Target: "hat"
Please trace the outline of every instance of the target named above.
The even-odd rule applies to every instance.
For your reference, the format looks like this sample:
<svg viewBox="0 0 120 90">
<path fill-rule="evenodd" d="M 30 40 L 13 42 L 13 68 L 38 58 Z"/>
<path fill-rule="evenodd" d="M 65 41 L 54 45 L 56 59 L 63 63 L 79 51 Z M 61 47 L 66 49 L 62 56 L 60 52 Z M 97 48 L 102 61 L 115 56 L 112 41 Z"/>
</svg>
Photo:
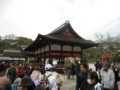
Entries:
<svg viewBox="0 0 120 90">
<path fill-rule="evenodd" d="M 110 64 L 108 63 L 106 63 L 102 66 L 105 67 L 110 67 Z"/>
<path fill-rule="evenodd" d="M 50 64 L 48 64 L 45 66 L 45 70 L 49 70 L 50 69 L 54 67 Z"/>
<path fill-rule="evenodd" d="M 32 86 L 34 83 L 31 79 L 32 78 L 28 78 L 27 77 L 23 78 L 21 82 L 21 86 L 26 87 Z"/>
</svg>

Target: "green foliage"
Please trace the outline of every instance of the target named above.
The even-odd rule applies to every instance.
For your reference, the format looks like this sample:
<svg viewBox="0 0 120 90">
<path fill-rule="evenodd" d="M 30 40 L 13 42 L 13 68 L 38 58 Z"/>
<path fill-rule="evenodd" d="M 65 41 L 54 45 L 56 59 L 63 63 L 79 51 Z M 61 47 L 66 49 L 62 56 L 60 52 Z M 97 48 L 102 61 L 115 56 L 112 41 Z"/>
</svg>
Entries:
<svg viewBox="0 0 120 90">
<path fill-rule="evenodd" d="M 102 42 L 102 43 L 97 46 L 99 47 L 94 48 L 90 48 L 83 50 L 83 59 L 89 60 L 94 58 L 95 59 L 97 60 L 101 58 L 99 57 L 102 55 L 112 55 L 113 58 L 111 59 L 115 61 L 115 62 L 118 61 L 120 62 L 120 57 L 118 51 L 119 49 L 120 51 L 120 42 L 107 42 L 106 41 Z"/>
<path fill-rule="evenodd" d="M 22 46 L 27 46 L 32 43 L 32 40 L 28 38 L 24 37 L 18 37 L 14 39 L 8 37 L 9 36 L 9 34 L 6 39 L 5 37 L 5 39 L 0 41 L 0 53 L 4 53 L 2 52 L 6 49 L 14 50 L 18 50 L 22 49 Z"/>
<path fill-rule="evenodd" d="M 113 60 L 116 62 L 120 62 L 120 54 L 117 50 L 113 55 Z"/>
<path fill-rule="evenodd" d="M 32 43 L 32 40 L 28 38 L 24 37 L 18 37 L 18 40 L 19 44 L 24 45 L 28 45 Z"/>
</svg>

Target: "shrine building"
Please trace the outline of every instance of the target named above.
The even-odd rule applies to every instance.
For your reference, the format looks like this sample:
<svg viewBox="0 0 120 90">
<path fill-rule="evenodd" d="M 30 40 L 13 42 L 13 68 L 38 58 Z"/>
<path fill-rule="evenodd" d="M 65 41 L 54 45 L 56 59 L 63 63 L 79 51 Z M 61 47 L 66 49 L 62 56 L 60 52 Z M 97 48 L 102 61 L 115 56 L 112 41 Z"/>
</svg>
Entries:
<svg viewBox="0 0 120 90">
<path fill-rule="evenodd" d="M 58 64 L 62 64 L 64 63 L 64 59 L 67 57 L 80 57 L 82 61 L 83 60 L 82 57 L 83 49 L 90 48 L 90 47 L 94 47 L 98 46 L 98 44 L 93 42 L 91 42 L 87 40 L 86 40 L 77 34 L 72 27 L 69 21 L 66 21 L 65 23 L 61 25 L 50 33 L 46 35 L 44 35 L 38 34 L 38 35 L 35 41 L 30 45 L 26 48 L 25 49 L 24 51 L 29 52 L 33 52 L 35 53 L 35 57 L 38 62 L 45 63 L 47 59 L 49 61 L 47 62 L 53 64 L 53 60 L 57 60 Z"/>
</svg>

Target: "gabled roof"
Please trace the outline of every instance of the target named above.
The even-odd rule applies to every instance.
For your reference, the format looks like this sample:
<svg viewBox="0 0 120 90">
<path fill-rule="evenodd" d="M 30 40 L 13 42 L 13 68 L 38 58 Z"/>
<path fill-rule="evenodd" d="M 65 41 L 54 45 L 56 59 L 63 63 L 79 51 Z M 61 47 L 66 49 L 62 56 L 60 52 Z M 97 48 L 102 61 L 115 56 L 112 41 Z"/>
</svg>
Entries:
<svg viewBox="0 0 120 90">
<path fill-rule="evenodd" d="M 69 21 L 66 21 L 65 23 L 61 25 L 50 33 L 47 35 L 54 36 L 62 36 L 74 38 L 79 38 L 85 40 L 77 34 L 72 27 Z"/>
<path fill-rule="evenodd" d="M 16 57 L 22 57 L 22 54 L 20 50 L 4 50 L 4 54 L 5 56 Z"/>
<path fill-rule="evenodd" d="M 84 39 L 76 33 L 70 24 L 69 21 L 66 21 L 65 23 L 61 25 L 50 33 L 46 35 L 44 35 L 38 34 L 38 35 L 35 41 L 29 46 L 24 50 L 27 51 L 33 51 L 37 49 L 38 47 L 39 49 L 39 45 L 43 44 L 44 41 L 42 40 L 47 40 L 56 42 L 68 44 L 72 44 L 80 46 L 83 48 L 87 48 L 95 46 L 99 45 L 98 44 L 93 42 L 90 42 Z"/>
<path fill-rule="evenodd" d="M 34 56 L 35 55 L 34 52 L 30 52 L 18 50 L 4 50 L 4 56 L 13 57 L 25 57 L 23 56 L 29 54 L 30 56 Z"/>
</svg>

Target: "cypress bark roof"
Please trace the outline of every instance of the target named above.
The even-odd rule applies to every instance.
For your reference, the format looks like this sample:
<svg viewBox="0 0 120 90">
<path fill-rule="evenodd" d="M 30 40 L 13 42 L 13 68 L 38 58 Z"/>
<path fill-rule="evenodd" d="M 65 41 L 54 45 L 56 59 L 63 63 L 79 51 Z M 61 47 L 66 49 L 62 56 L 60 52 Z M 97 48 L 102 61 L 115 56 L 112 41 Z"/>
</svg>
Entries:
<svg viewBox="0 0 120 90">
<path fill-rule="evenodd" d="M 50 33 L 46 35 L 44 35 L 38 34 L 38 35 L 35 41 L 29 46 L 24 50 L 27 51 L 33 51 L 37 48 L 39 47 L 37 46 L 43 44 L 44 41 L 42 40 L 46 40 L 60 43 L 70 44 L 71 46 L 71 44 L 80 46 L 84 49 L 85 48 L 89 48 L 94 46 L 98 46 L 98 43 L 91 42 L 87 40 L 84 39 L 76 33 L 70 24 L 69 21 L 66 21 L 66 22 L 54 30 Z"/>
</svg>

